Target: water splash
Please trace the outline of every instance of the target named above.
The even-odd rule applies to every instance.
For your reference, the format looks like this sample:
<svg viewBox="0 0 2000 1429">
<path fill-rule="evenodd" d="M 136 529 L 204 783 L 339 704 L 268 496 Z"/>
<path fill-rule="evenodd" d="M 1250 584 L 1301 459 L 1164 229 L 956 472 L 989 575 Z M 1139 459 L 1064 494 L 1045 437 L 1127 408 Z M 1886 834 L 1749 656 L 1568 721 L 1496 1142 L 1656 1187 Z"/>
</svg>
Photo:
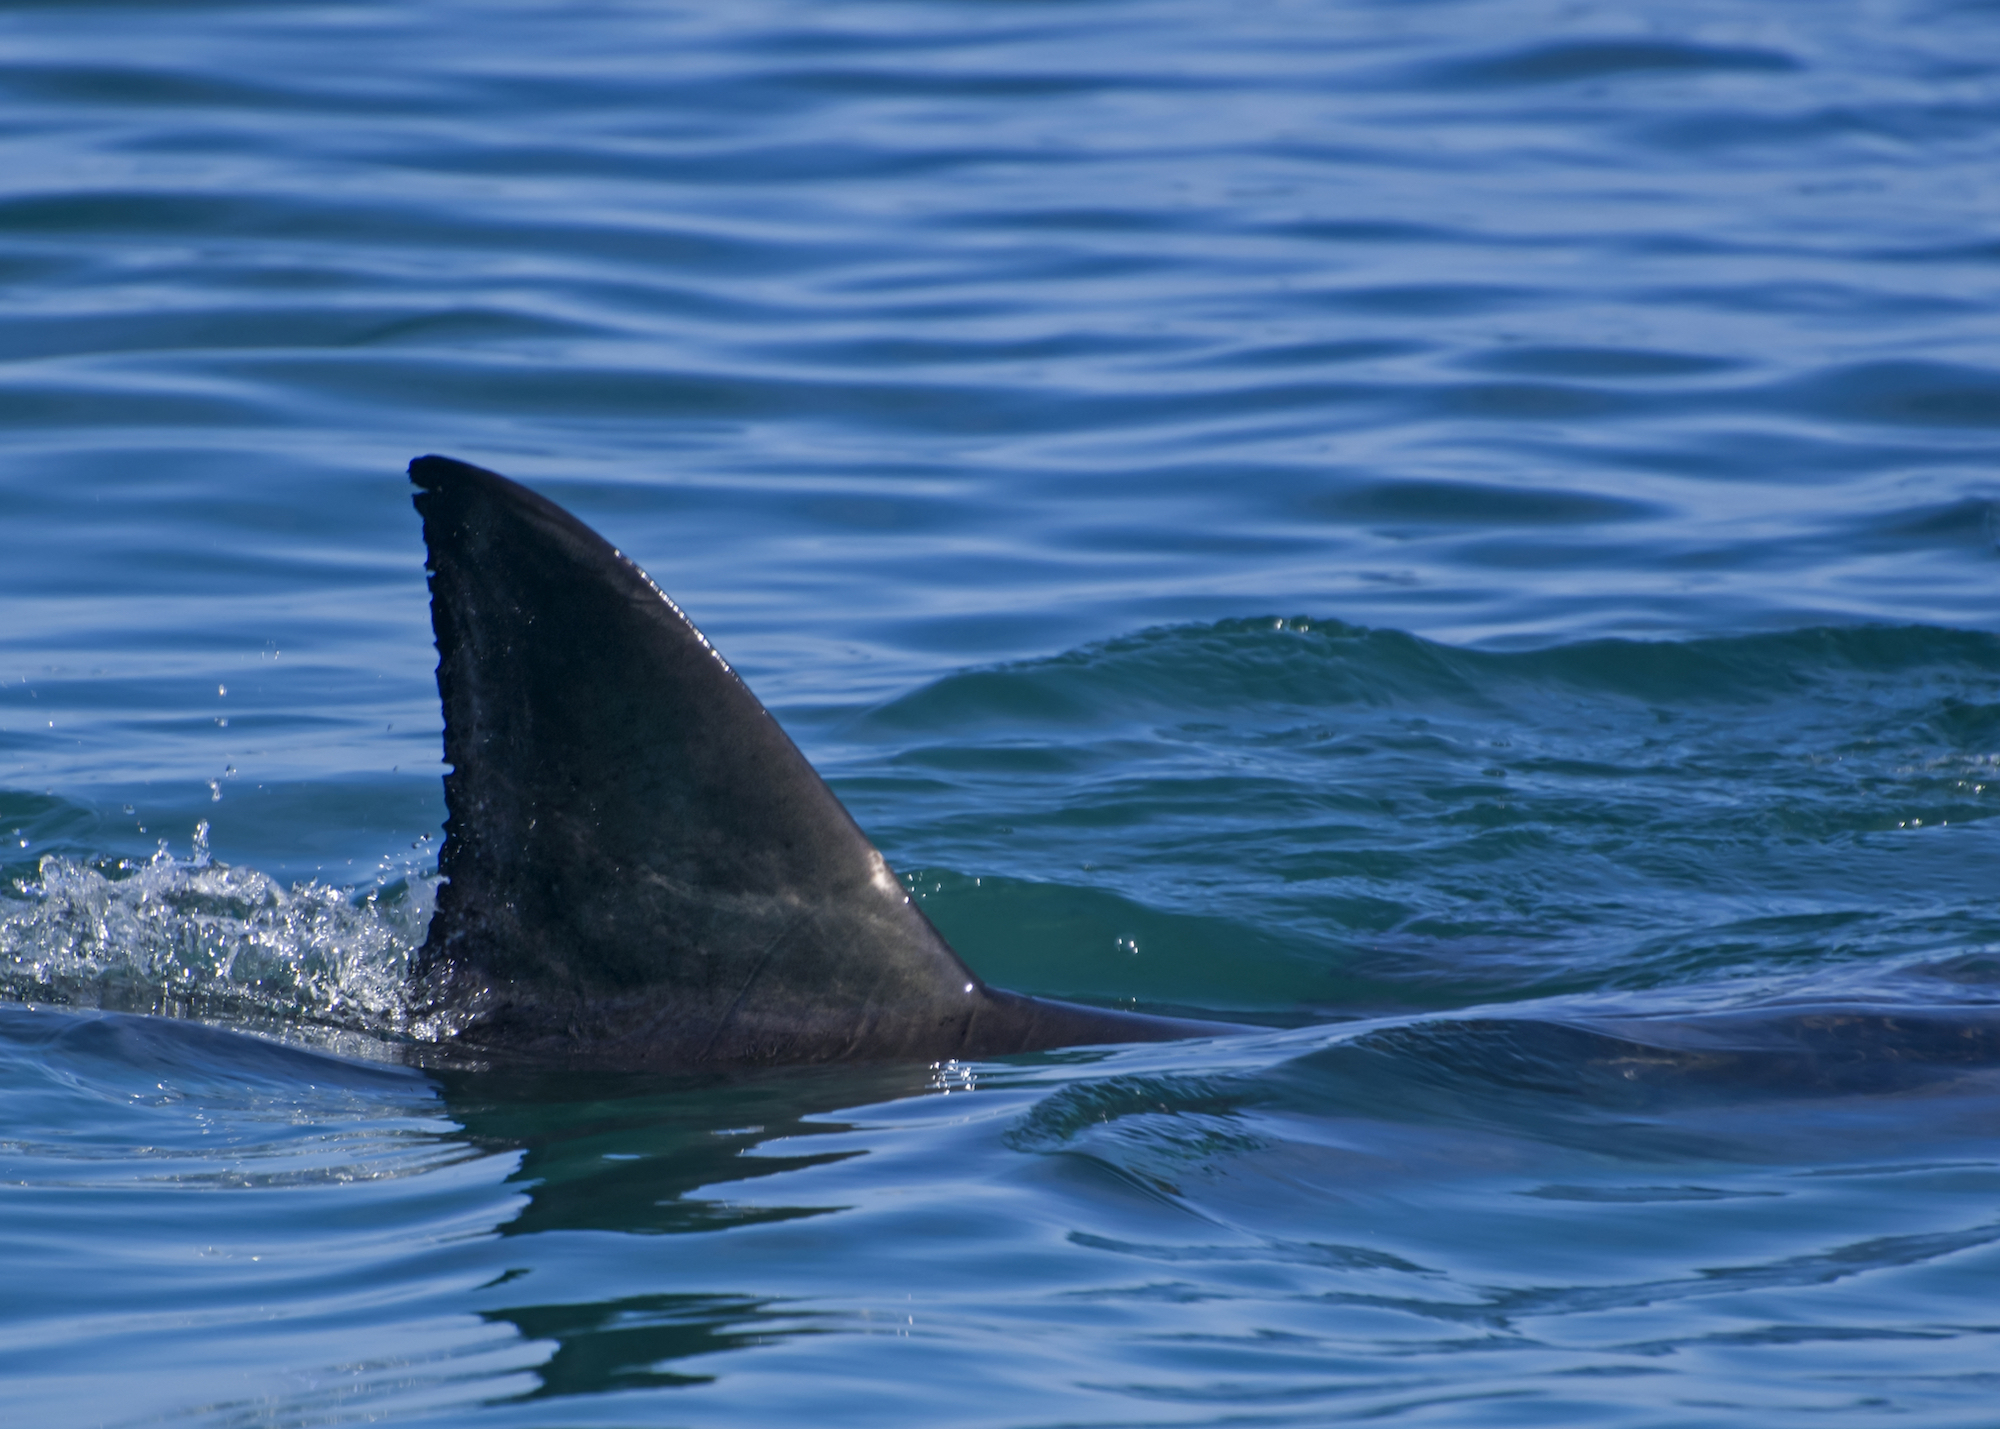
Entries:
<svg viewBox="0 0 2000 1429">
<path fill-rule="evenodd" d="M 61 1005 L 345 1029 L 397 1040 L 434 1038 L 450 1030 L 433 1026 L 408 1005 L 404 983 L 411 955 L 425 937 L 439 880 L 434 873 L 403 872 L 355 889 L 313 880 L 287 885 L 253 869 L 218 864 L 209 854 L 206 822 L 197 827 L 189 858 L 177 858 L 164 841 L 150 860 L 86 861 L 52 853 L 41 859 L 36 873 L 0 895 L 0 997 Z"/>
</svg>

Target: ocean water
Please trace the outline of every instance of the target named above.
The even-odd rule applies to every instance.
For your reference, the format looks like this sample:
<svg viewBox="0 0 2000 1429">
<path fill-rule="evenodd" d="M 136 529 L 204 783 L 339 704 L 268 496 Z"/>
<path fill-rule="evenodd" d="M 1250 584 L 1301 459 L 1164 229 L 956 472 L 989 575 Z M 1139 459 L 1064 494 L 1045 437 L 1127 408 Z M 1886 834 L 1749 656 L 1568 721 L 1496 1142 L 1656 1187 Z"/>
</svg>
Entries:
<svg viewBox="0 0 2000 1429">
<path fill-rule="evenodd" d="M 441 4 L 9 4 L 0 26 L 0 1411 L 24 1426 L 925 1426 L 1993 1424 L 2000 1350 L 2000 7 L 1971 0 L 1617 6 L 1523 0 Z M 443 771 L 421 540 L 402 468 L 430 450 L 496 467 L 565 503 L 653 573 L 777 712 L 968 961 L 1003 987 L 1248 1022 L 1240 1038 L 962 1063 L 668 1077 L 418 1066 L 400 980 L 433 898 Z"/>
</svg>

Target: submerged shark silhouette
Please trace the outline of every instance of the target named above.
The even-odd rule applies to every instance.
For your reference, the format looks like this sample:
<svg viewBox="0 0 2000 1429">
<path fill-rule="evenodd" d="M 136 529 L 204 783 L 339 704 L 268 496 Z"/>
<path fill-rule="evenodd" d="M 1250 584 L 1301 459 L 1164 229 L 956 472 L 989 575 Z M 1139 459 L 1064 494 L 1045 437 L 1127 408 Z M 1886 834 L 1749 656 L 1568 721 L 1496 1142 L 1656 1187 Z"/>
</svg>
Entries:
<svg viewBox="0 0 2000 1429">
<path fill-rule="evenodd" d="M 1073 1045 L 1175 1039 L 1246 1030 L 1039 999 L 989 987 L 958 958 L 791 739 L 680 609 L 631 561 L 558 505 L 495 473 L 438 455 L 409 465 L 424 528 L 443 714 L 447 818 L 436 912 L 410 976 L 418 1006 L 448 1016 L 457 1046 L 612 1066 L 667 1067 L 983 1057 Z"/>
</svg>

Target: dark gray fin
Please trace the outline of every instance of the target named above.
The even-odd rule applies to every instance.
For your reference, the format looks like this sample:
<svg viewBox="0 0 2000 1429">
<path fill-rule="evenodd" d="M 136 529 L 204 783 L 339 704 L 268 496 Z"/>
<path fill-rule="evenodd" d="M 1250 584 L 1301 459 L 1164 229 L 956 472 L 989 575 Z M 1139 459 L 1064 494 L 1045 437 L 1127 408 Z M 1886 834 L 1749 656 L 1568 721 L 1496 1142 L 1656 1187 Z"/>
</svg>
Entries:
<svg viewBox="0 0 2000 1429">
<path fill-rule="evenodd" d="M 955 955 L 796 746 L 696 628 L 638 567 L 556 504 L 492 472 L 429 455 L 409 466 L 425 533 L 444 722 L 446 819 L 437 910 L 411 976 L 421 999 L 456 1016 L 463 1044 L 613 1064 L 672 1066 L 989 1055 L 1057 1046 L 1199 1035 L 1220 1029 L 990 991 Z"/>
</svg>

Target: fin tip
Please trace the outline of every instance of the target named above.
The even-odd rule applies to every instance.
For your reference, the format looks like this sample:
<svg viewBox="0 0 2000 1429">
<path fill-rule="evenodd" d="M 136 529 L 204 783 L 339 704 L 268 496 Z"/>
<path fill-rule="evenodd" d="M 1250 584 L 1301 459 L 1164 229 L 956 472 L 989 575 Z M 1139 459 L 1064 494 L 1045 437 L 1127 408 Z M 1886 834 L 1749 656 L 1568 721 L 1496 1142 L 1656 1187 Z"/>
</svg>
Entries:
<svg viewBox="0 0 2000 1429">
<path fill-rule="evenodd" d="M 471 464 L 434 453 L 415 457 L 408 465 L 408 476 L 413 484 L 427 491 L 439 490 L 451 480 L 468 476 L 489 478 L 495 475 Z"/>
</svg>

